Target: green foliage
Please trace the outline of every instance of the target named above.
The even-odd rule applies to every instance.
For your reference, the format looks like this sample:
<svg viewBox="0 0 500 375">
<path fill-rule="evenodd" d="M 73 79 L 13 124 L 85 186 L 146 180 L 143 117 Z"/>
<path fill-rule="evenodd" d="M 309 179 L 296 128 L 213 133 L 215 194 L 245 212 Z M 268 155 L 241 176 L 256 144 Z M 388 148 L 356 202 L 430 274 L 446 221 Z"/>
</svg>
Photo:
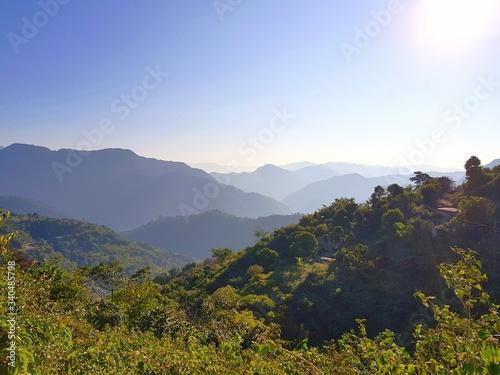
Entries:
<svg viewBox="0 0 500 375">
<path fill-rule="evenodd" d="M 67 271 L 86 266 L 94 266 L 100 263 L 108 263 L 119 260 L 127 275 L 131 275 L 140 268 L 151 266 L 151 272 L 155 274 L 172 267 L 181 267 L 194 260 L 189 257 L 158 249 L 146 244 L 142 244 L 125 239 L 108 228 L 83 221 L 66 219 L 58 219 L 48 218 L 37 215 L 12 215 L 0 232 L 4 234 L 15 232 L 19 234 L 11 245 L 20 251 L 28 258 L 42 262 L 46 260 L 53 261 L 59 259 L 59 265 Z"/>
<path fill-rule="evenodd" d="M 255 264 L 257 265 L 251 265 L 247 270 L 247 274 L 248 274 L 250 278 L 255 278 L 257 277 L 264 272 L 263 266 Z"/>
<path fill-rule="evenodd" d="M 414 182 L 417 187 L 421 186 L 430 180 L 432 178 L 426 173 L 424 173 L 420 171 L 416 171 L 415 173 L 414 171 L 414 177 L 412 177 L 411 176 L 410 181 Z"/>
<path fill-rule="evenodd" d="M 400 209 L 396 208 L 397 209 L 391 209 L 385 212 L 382 216 L 382 229 L 388 233 L 393 233 L 400 229 L 396 224 L 401 223 L 404 221 L 404 215 L 402 211 Z"/>
<path fill-rule="evenodd" d="M 432 179 L 425 182 L 420 188 L 420 192 L 423 198 L 423 203 L 428 206 L 435 206 L 438 200 L 443 197 L 444 191 L 442 186 L 437 179 Z"/>
<path fill-rule="evenodd" d="M 489 224 L 492 218 L 495 211 L 495 208 L 492 202 L 487 198 L 483 197 L 471 196 L 471 197 L 462 199 L 458 206 L 459 214 L 455 220 L 461 223 L 464 223 L 468 222 L 482 224 Z"/>
<path fill-rule="evenodd" d="M 395 184 L 392 184 L 387 187 L 387 191 L 392 197 L 396 197 L 404 193 L 404 188 L 399 185 L 394 183 Z"/>
<path fill-rule="evenodd" d="M 358 244 L 352 249 L 342 248 L 339 254 L 343 262 L 348 269 L 352 271 L 356 270 L 358 267 L 364 263 L 365 256 L 368 254 L 368 246 L 362 244 Z"/>
<path fill-rule="evenodd" d="M 213 255 L 212 256 L 212 257 L 221 262 L 223 262 L 229 257 L 233 254 L 232 250 L 228 248 L 225 248 L 221 249 L 212 249 L 211 251 Z"/>
<path fill-rule="evenodd" d="M 316 238 L 312 233 L 304 231 L 299 231 L 294 234 L 292 245 L 291 243 L 290 250 L 292 256 L 297 257 L 310 257 L 314 255 L 318 248 L 319 244 Z"/>
</svg>

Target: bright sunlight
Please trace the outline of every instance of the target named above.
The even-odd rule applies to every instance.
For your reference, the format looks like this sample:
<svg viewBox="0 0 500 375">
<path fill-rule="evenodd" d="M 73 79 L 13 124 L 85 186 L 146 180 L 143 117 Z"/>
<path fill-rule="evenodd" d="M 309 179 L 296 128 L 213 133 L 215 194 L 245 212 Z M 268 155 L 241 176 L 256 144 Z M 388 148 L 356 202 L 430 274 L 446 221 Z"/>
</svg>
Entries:
<svg viewBox="0 0 500 375">
<path fill-rule="evenodd" d="M 428 0 L 426 4 L 423 33 L 424 39 L 442 42 L 457 42 L 465 40 L 478 38 L 484 36 L 486 30 L 495 15 L 499 1 L 497 0 Z"/>
</svg>

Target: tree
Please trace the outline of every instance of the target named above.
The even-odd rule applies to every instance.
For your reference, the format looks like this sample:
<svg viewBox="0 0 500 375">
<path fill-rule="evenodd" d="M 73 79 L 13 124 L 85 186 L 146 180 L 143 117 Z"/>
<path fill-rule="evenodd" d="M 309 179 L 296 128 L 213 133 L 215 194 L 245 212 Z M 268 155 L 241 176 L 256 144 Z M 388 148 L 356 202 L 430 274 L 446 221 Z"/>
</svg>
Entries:
<svg viewBox="0 0 500 375">
<path fill-rule="evenodd" d="M 400 223 L 402 223 L 404 219 L 404 215 L 400 209 L 390 209 L 382 215 L 382 225 L 383 229 L 387 232 L 393 232 L 398 228 L 395 228 L 395 224 Z"/>
<path fill-rule="evenodd" d="M 372 207 L 376 207 L 385 194 L 386 193 L 384 188 L 380 185 L 379 185 L 374 188 L 374 192 L 372 194 L 370 198 L 370 201 L 372 205 Z"/>
<path fill-rule="evenodd" d="M 413 173 L 415 176 L 410 178 L 410 181 L 414 182 L 417 187 L 421 186 L 423 184 L 432 178 L 426 173 L 421 172 L 423 171 L 417 171 Z"/>
<path fill-rule="evenodd" d="M 464 166 L 466 171 L 466 183 L 467 181 L 466 187 L 469 192 L 474 191 L 482 185 L 488 182 L 488 176 L 484 172 L 481 163 L 480 159 L 475 156 L 471 156 L 466 162 Z"/>
<path fill-rule="evenodd" d="M 290 247 L 291 254 L 295 257 L 309 257 L 313 255 L 317 250 L 319 246 L 318 242 L 316 238 L 312 233 L 304 231 L 300 231 L 295 233 L 293 241 Z"/>
<path fill-rule="evenodd" d="M 449 177 L 443 176 L 438 178 L 437 179 L 438 184 L 439 183 L 444 194 L 450 193 L 455 187 L 455 182 L 451 179 Z"/>
<path fill-rule="evenodd" d="M 261 240 L 268 236 L 270 234 L 267 231 L 260 229 L 256 230 L 255 230 L 254 234 L 257 239 Z"/>
<path fill-rule="evenodd" d="M 256 257 L 258 261 L 258 263 L 263 265 L 264 267 L 268 268 L 275 264 L 279 258 L 279 254 L 275 251 L 266 247 L 262 249 L 261 249 L 256 253 Z"/>
<path fill-rule="evenodd" d="M 387 192 L 393 197 L 399 196 L 400 195 L 404 193 L 404 188 L 399 185 L 395 183 L 393 183 L 387 187 Z"/>
<path fill-rule="evenodd" d="M 437 179 L 430 179 L 423 184 L 420 188 L 420 192 L 422 195 L 424 204 L 430 206 L 435 206 L 437 202 L 443 195 L 443 191 L 441 185 Z"/>
<path fill-rule="evenodd" d="M 212 252 L 212 258 L 214 258 L 221 263 L 225 261 L 233 252 L 230 248 L 224 248 L 220 249 L 213 249 L 209 250 Z"/>
<path fill-rule="evenodd" d="M 128 280 L 123 269 L 117 261 L 114 261 L 108 264 L 102 263 L 93 267 L 81 267 L 80 272 L 86 277 L 88 282 L 95 293 L 102 297 L 99 289 L 106 291 L 111 293 L 111 299 L 113 299 L 115 290 L 126 285 Z"/>
<path fill-rule="evenodd" d="M 467 172 L 471 171 L 475 169 L 481 168 L 481 162 L 479 158 L 475 156 L 471 156 L 466 162 L 464 166 L 464 167 L 466 171 L 466 175 L 469 176 L 469 175 Z"/>
<path fill-rule="evenodd" d="M 131 280 L 133 280 L 139 283 L 143 282 L 150 279 L 151 275 L 151 268 L 150 266 L 146 266 L 137 270 L 131 277 Z"/>
<path fill-rule="evenodd" d="M 247 273 L 251 279 L 252 279 L 256 277 L 264 272 L 263 266 L 256 264 L 253 265 L 249 266 L 247 270 Z"/>
<path fill-rule="evenodd" d="M 485 224 L 489 224 L 495 211 L 495 208 L 493 204 L 489 199 L 483 197 L 474 196 L 462 199 L 459 203 L 458 207 L 459 213 L 456 220 L 462 223 L 470 222 L 471 223 Z"/>
</svg>

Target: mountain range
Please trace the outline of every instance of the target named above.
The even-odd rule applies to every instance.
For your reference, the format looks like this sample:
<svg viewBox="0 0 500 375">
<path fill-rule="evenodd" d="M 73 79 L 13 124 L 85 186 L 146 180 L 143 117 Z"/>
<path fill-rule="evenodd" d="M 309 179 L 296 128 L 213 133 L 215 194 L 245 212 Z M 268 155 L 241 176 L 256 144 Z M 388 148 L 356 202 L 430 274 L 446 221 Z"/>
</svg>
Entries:
<svg viewBox="0 0 500 375">
<path fill-rule="evenodd" d="M 224 173 L 212 172 L 211 175 L 223 183 L 231 185 L 246 192 L 254 192 L 271 197 L 286 204 L 296 211 L 302 211 L 303 203 L 296 204 L 293 197 L 303 189 L 307 188 L 312 184 L 332 179 L 329 184 L 335 186 L 330 192 L 320 193 L 321 197 L 310 196 L 309 198 L 324 201 L 323 196 L 328 200 L 325 204 L 329 204 L 336 198 L 345 197 L 344 192 L 348 193 L 353 189 L 355 199 L 366 200 L 372 189 L 370 188 L 367 196 L 367 186 L 374 186 L 370 178 L 375 178 L 383 185 L 389 185 L 391 180 L 403 185 L 408 185 L 411 172 L 420 170 L 426 172 L 435 177 L 446 175 L 458 182 L 464 177 L 465 172 L 431 166 L 397 167 L 373 166 L 350 163 L 327 163 L 318 165 L 307 162 L 300 162 L 279 167 L 271 164 L 264 165 L 252 172 L 230 173 Z M 351 176 L 355 174 L 360 177 L 356 180 L 345 176 Z M 318 206 L 303 212 L 311 212 L 322 206 Z"/>
<path fill-rule="evenodd" d="M 83 218 L 96 223 L 105 225 L 120 231 L 132 229 L 159 217 L 185 215 L 217 209 L 237 216 L 254 218 L 276 214 L 289 214 L 293 211 L 284 204 L 266 196 L 255 193 L 248 193 L 231 186 L 222 186 L 211 176 L 202 170 L 192 168 L 184 163 L 158 160 L 141 157 L 129 150 L 113 149 L 85 152 L 64 149 L 55 152 L 43 147 L 18 144 L 14 144 L 0 150 L 0 173 L 2 180 L 0 187 L 0 196 L 17 196 L 39 201 L 77 218 Z"/>
<path fill-rule="evenodd" d="M 271 164 L 267 164 L 259 168 L 252 172 L 232 173 L 226 174 L 214 172 L 210 174 L 221 182 L 231 185 L 247 192 L 256 192 L 280 200 L 292 193 L 301 189 L 309 184 L 311 180 L 306 179 L 297 173 L 280 168 Z"/>
<path fill-rule="evenodd" d="M 414 175 L 393 175 L 367 178 L 355 173 L 346 175 L 337 176 L 324 180 L 315 182 L 308 185 L 302 189 L 285 197 L 282 202 L 299 212 L 311 213 L 325 205 L 331 204 L 335 198 L 352 198 L 361 203 L 366 201 L 373 192 L 375 186 L 387 186 L 394 183 L 403 186 L 407 186 L 411 183 L 410 178 Z M 431 177 L 440 177 L 444 176 L 449 177 L 457 182 L 463 180 L 464 172 L 451 172 L 447 173 L 441 172 L 427 172 Z"/>
<path fill-rule="evenodd" d="M 113 149 L 85 152 L 67 149 L 52 151 L 43 147 L 19 144 L 14 144 L 0 149 L 0 206 L 20 214 L 36 213 L 47 217 L 84 219 L 122 232 L 127 231 L 127 236 L 165 248 L 188 253 L 198 258 L 206 257 L 210 248 L 230 247 L 238 249 L 255 243 L 254 230 L 259 229 L 267 230 L 295 222 L 298 216 L 291 213 L 310 213 L 333 202 L 336 198 L 353 197 L 359 202 L 367 201 L 376 185 L 387 186 L 394 183 L 404 186 L 409 185 L 411 174 L 401 174 L 399 168 L 348 163 L 332 163 L 318 164 L 303 162 L 279 166 L 268 164 L 249 172 L 227 174 L 215 172 L 209 173 L 180 162 L 165 161 L 138 156 L 130 150 Z M 463 180 L 464 172 L 417 165 L 411 169 L 424 171 L 435 177 L 448 176 L 458 183 Z M 500 164 L 500 158 L 485 166 L 491 167 Z"/>
</svg>

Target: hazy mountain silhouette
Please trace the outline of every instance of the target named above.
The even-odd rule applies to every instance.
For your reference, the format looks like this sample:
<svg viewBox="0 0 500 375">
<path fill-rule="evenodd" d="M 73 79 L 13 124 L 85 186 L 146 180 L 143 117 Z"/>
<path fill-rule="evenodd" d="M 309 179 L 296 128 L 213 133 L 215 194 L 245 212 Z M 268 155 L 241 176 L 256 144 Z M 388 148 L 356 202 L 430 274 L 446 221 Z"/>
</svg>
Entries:
<svg viewBox="0 0 500 375">
<path fill-rule="evenodd" d="M 341 162 L 330 162 L 322 164 L 316 164 L 306 162 L 291 164 L 282 168 L 299 173 L 307 168 L 306 172 L 313 176 L 315 172 L 318 176 L 329 176 L 327 178 L 337 175 L 343 175 L 356 173 L 364 177 L 376 177 L 392 175 L 406 175 L 418 170 L 426 172 L 431 171 L 447 173 L 458 171 L 456 168 L 443 168 L 430 165 L 403 166 L 399 167 L 376 165 L 378 166 Z M 330 177 L 326 171 L 331 171 Z M 296 168 L 300 166 L 304 164 L 304 167 Z"/>
<path fill-rule="evenodd" d="M 234 171 L 233 167 L 231 166 L 214 163 L 205 163 L 199 162 L 201 163 L 185 163 L 192 167 L 201 169 L 208 173 L 229 173 L 230 170 Z M 238 166 L 237 172 L 250 172 L 255 170 L 258 166 Z"/>
<path fill-rule="evenodd" d="M 334 176 L 338 174 L 327 167 L 323 165 L 318 165 L 316 166 L 309 166 L 299 169 L 295 170 L 294 173 L 306 180 L 310 183 L 318 181 L 325 180 Z"/>
<path fill-rule="evenodd" d="M 255 192 L 272 197 L 285 203 L 294 209 L 300 211 L 307 207 L 313 207 L 304 203 L 304 200 L 317 201 L 323 202 L 322 194 L 308 196 L 306 192 L 303 199 L 296 202 L 290 197 L 314 183 L 328 180 L 334 177 L 351 176 L 332 180 L 331 184 L 335 185 L 334 190 L 325 191 L 328 197 L 335 197 L 323 204 L 330 204 L 334 198 L 347 196 L 351 190 L 357 199 L 365 200 L 367 196 L 366 191 L 370 190 L 379 183 L 387 185 L 388 176 L 396 176 L 403 175 L 403 178 L 395 177 L 397 181 L 403 184 L 409 184 L 409 175 L 418 170 L 424 171 L 435 177 L 439 177 L 444 175 L 452 177 L 458 182 L 463 176 L 463 172 L 443 172 L 441 168 L 430 166 L 394 167 L 374 166 L 350 163 L 328 163 L 317 165 L 306 162 L 301 162 L 278 167 L 271 164 L 264 165 L 253 172 L 233 173 L 228 174 L 220 173 L 210 173 L 217 179 L 244 191 Z M 353 181 L 353 175 L 365 178 L 380 178 L 371 182 L 363 180 Z M 306 212 L 312 212 L 309 208 Z M 401 171 L 407 172 L 402 175 Z"/>
<path fill-rule="evenodd" d="M 175 216 L 183 214 L 192 214 L 216 209 L 238 216 L 255 218 L 275 214 L 288 214 L 293 211 L 285 205 L 263 195 L 246 193 L 231 186 L 219 187 L 215 179 L 202 170 L 192 168 L 183 163 L 152 159 L 141 157 L 129 150 L 111 149 L 87 152 L 84 156 L 73 150 L 52 151 L 43 147 L 15 144 L 0 150 L 0 172 L 2 179 L 0 186 L 0 195 L 13 195 L 40 201 L 70 214 L 75 217 L 106 225 L 116 230 L 127 230 L 146 223 L 160 216 Z M 59 168 L 59 178 L 54 170 L 54 166 Z"/>
<path fill-rule="evenodd" d="M 224 248 L 228 247 L 236 251 L 257 243 L 256 230 L 262 230 L 269 232 L 274 229 L 298 222 L 302 215 L 298 214 L 282 216 L 276 215 L 256 219 L 240 218 L 217 211 L 211 211 L 199 215 L 191 216 L 188 224 L 183 217 L 172 217 L 159 219 L 142 226 L 134 230 L 122 233 L 127 238 L 148 243 L 152 245 L 191 255 L 199 259 L 203 259 L 211 256 L 210 249 L 215 248 Z"/>
<path fill-rule="evenodd" d="M 278 200 L 282 199 L 286 196 L 306 186 L 310 181 L 306 180 L 296 173 L 281 168 L 271 164 L 267 164 L 257 169 L 254 172 L 232 173 L 227 174 L 215 173 L 210 174 L 220 181 L 228 184 L 247 192 L 254 192 L 268 196 Z"/>
<path fill-rule="evenodd" d="M 500 158 L 498 159 L 496 159 L 490 163 L 485 166 L 485 167 L 490 168 L 494 168 L 496 166 L 500 165 Z"/>
<path fill-rule="evenodd" d="M 306 161 L 302 161 L 304 162 L 299 162 L 286 164 L 284 165 L 280 165 L 280 167 L 287 170 L 292 171 L 298 170 L 307 167 L 314 166 L 318 166 L 319 164 L 314 163 Z"/>
<path fill-rule="evenodd" d="M 337 198 L 353 198 L 360 203 L 365 202 L 373 192 L 375 186 L 380 185 L 386 187 L 391 184 L 396 183 L 402 186 L 406 186 L 410 184 L 409 178 L 413 175 L 394 175 L 368 178 L 364 177 L 359 174 L 347 174 L 349 175 L 335 176 L 326 180 L 313 183 L 298 191 L 286 197 L 283 202 L 297 211 L 307 213 L 311 213 L 325 205 L 329 205 Z M 447 176 L 456 181 L 462 180 L 465 172 L 451 172 L 447 173 L 439 172 L 427 172 L 433 177 Z"/>
</svg>

